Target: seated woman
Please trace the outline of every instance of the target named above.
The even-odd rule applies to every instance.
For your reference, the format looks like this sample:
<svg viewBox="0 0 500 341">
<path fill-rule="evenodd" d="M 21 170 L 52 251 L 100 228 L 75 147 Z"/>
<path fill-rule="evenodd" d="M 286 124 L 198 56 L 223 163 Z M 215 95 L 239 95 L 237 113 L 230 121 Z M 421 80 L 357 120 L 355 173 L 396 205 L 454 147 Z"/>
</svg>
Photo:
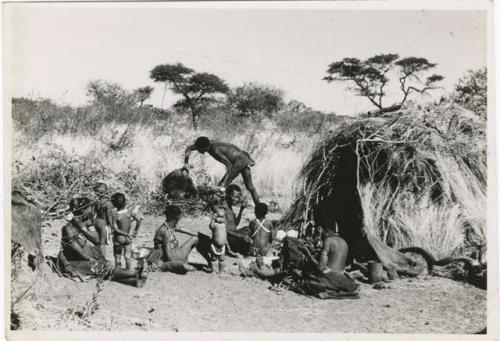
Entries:
<svg viewBox="0 0 500 341">
<path fill-rule="evenodd" d="M 308 248 L 301 245 L 301 249 L 306 254 L 316 267 L 316 269 L 324 273 L 333 272 L 340 274 L 344 274 L 348 251 L 348 246 L 345 240 L 336 232 L 329 231 L 318 226 L 321 240 L 321 250 L 318 256 L 314 256 Z"/>
<path fill-rule="evenodd" d="M 339 236 L 338 232 L 329 231 L 318 226 L 320 232 L 321 244 L 321 252 L 317 255 L 313 255 L 310 249 L 303 244 L 298 247 L 308 258 L 312 262 L 315 272 L 320 274 L 324 279 L 328 281 L 330 288 L 335 288 L 335 292 L 331 295 L 336 298 L 344 296 L 352 296 L 357 297 L 357 293 L 359 286 L 345 271 L 345 267 L 348 254 L 348 246 L 345 240 Z M 315 284 L 310 283 L 310 287 Z"/>
<path fill-rule="evenodd" d="M 99 243 L 99 237 L 96 232 L 92 227 L 95 214 L 92 203 L 88 198 L 79 198 L 70 200 L 70 208 L 72 212 L 72 219 L 62 228 L 61 245 L 61 250 L 58 255 L 57 262 L 57 266 L 64 276 L 72 278 L 78 278 L 83 281 L 89 278 L 105 276 L 111 280 L 139 287 L 143 286 L 146 279 L 146 275 L 143 271 L 142 267 L 130 270 L 117 268 L 113 268 L 109 262 L 104 258 L 98 247 Z"/>
<path fill-rule="evenodd" d="M 174 205 L 168 205 L 164 212 L 166 220 L 155 232 L 154 241 L 154 249 L 147 258 L 148 264 L 153 265 L 153 269 L 157 267 L 163 271 L 168 271 L 183 274 L 196 269 L 188 263 L 188 255 L 199 241 L 197 235 L 189 231 L 176 227 L 181 217 L 181 211 L 179 207 Z M 184 244 L 180 245 L 175 236 L 175 232 L 181 232 L 192 236 Z"/>
</svg>

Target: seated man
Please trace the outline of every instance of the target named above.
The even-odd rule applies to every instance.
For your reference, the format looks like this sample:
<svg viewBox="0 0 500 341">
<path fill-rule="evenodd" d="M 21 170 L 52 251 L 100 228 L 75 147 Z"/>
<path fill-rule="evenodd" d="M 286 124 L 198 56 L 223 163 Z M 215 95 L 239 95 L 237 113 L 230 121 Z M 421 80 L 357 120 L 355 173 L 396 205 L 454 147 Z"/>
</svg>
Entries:
<svg viewBox="0 0 500 341">
<path fill-rule="evenodd" d="M 235 184 L 230 184 L 225 190 L 225 195 L 221 204 L 219 200 L 209 203 L 209 207 L 215 215 L 222 210 L 224 216 L 223 220 L 225 224 L 228 249 L 227 255 L 236 256 L 235 252 L 245 255 L 249 254 L 250 248 L 253 242 L 252 238 L 249 235 L 250 231 L 248 228 L 237 230 L 237 226 L 241 220 L 246 203 L 242 201 L 238 215 L 233 212 L 233 206 L 241 202 L 241 190 L 239 186 Z M 198 243 L 196 246 L 197 251 L 204 257 L 207 262 L 209 267 L 208 271 L 211 271 L 212 259 L 212 238 L 206 234 L 198 233 Z M 202 189 L 204 193 L 216 193 L 220 191 L 220 188 L 212 188 L 205 186 L 197 188 Z"/>
<path fill-rule="evenodd" d="M 78 277 L 82 280 L 89 277 L 110 276 L 110 280 L 141 287 L 146 279 L 146 275 L 141 267 L 134 269 L 128 269 L 112 268 L 109 262 L 104 258 L 98 245 L 100 245 L 98 234 L 91 229 L 94 215 L 92 202 L 87 198 L 79 198 L 70 200 L 70 205 L 73 215 L 71 220 L 62 228 L 61 247 L 57 262 L 62 274 L 72 278 Z"/>
<path fill-rule="evenodd" d="M 181 211 L 179 207 L 174 205 L 168 205 L 164 212 L 166 220 L 155 232 L 154 241 L 154 248 L 147 260 L 149 264 L 158 267 L 164 271 L 169 271 L 179 273 L 185 273 L 194 270 L 194 267 L 188 264 L 188 255 L 199 241 L 197 235 L 189 231 L 176 227 L 181 217 Z M 175 232 L 180 232 L 193 236 L 180 246 L 175 236 Z"/>
<path fill-rule="evenodd" d="M 230 248 L 233 252 L 237 252 L 245 255 L 249 254 L 251 246 L 253 242 L 252 238 L 248 234 L 251 232 L 247 229 L 243 230 L 238 230 L 237 227 L 241 220 L 243 212 L 246 207 L 246 203 L 241 201 L 241 188 L 235 184 L 231 184 L 226 189 L 226 194 L 223 203 L 220 205 L 213 205 L 212 209 L 214 213 L 218 211 L 219 207 L 223 209 L 225 213 L 225 220 L 227 232 L 227 237 Z M 238 204 L 240 204 L 238 215 L 234 214 L 233 207 Z"/>
</svg>

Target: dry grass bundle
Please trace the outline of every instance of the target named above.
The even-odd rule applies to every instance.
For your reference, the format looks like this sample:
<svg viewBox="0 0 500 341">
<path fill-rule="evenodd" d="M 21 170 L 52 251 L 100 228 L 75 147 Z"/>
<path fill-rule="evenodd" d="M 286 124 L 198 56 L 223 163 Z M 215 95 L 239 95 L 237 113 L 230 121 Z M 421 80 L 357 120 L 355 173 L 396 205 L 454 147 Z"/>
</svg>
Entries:
<svg viewBox="0 0 500 341">
<path fill-rule="evenodd" d="M 301 171 L 295 200 L 285 219 L 286 227 L 304 229 L 310 223 L 332 229 L 337 225 L 348 235 L 346 239 L 359 237 L 363 225 L 366 232 L 373 233 L 391 246 L 405 246 L 412 244 L 429 248 L 446 257 L 460 246 L 467 233 L 474 235 L 478 245 L 485 243 L 486 213 L 486 123 L 464 109 L 452 104 L 445 103 L 421 109 L 412 108 L 378 117 L 362 117 L 356 121 L 346 122 L 317 146 Z"/>
</svg>

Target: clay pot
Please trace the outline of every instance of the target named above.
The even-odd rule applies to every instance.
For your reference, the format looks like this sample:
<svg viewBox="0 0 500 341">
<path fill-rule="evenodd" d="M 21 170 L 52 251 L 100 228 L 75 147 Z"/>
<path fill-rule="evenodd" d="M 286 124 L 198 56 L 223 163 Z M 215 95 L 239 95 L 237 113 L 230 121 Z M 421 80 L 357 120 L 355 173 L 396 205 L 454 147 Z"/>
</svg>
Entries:
<svg viewBox="0 0 500 341">
<path fill-rule="evenodd" d="M 369 281 L 373 284 L 386 281 L 387 279 L 387 275 L 385 272 L 383 268 L 383 264 L 378 262 L 373 261 L 369 261 L 368 264 L 368 277 Z"/>
</svg>

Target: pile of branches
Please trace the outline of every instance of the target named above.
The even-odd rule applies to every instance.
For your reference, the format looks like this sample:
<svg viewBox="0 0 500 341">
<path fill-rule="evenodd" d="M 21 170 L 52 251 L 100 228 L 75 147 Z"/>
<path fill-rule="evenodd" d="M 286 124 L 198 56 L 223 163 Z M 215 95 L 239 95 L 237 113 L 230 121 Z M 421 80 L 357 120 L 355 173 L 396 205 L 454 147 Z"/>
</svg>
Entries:
<svg viewBox="0 0 500 341">
<path fill-rule="evenodd" d="M 477 247 L 484 247 L 486 240 L 486 122 L 471 112 L 453 103 L 444 103 L 423 108 L 411 108 L 375 117 L 362 116 L 358 119 L 345 122 L 315 148 L 300 173 L 296 188 L 296 197 L 284 219 L 284 225 L 288 228 L 298 229 L 303 236 L 310 226 L 319 225 L 325 228 L 336 229 L 335 221 L 348 221 L 353 225 L 364 226 L 364 233 L 374 233 L 387 244 L 400 247 L 409 245 L 412 236 L 401 230 L 402 219 L 397 213 L 407 208 L 400 205 L 410 202 L 435 206 L 447 211 L 449 207 L 459 206 L 460 224 L 467 241 Z M 344 212 L 324 213 L 345 202 L 350 213 L 348 218 Z"/>
<path fill-rule="evenodd" d="M 37 158 L 33 157 L 29 162 L 14 161 L 12 177 L 13 190 L 17 190 L 28 200 L 36 204 L 43 210 L 43 218 L 59 218 L 67 214 L 69 200 L 73 197 L 82 197 L 95 198 L 93 188 L 96 183 L 103 182 L 108 185 L 108 191 L 110 195 L 114 192 L 122 192 L 126 195 L 128 203 L 142 204 L 147 203 L 147 184 L 139 178 L 139 169 L 130 167 L 120 172 L 114 172 L 103 165 L 102 161 L 98 155 L 81 156 L 68 154 L 56 146 L 50 151 Z"/>
<path fill-rule="evenodd" d="M 24 164 L 18 161 L 14 162 L 13 177 L 13 189 L 22 193 L 24 197 L 38 205 L 43 211 L 43 217 L 51 216 L 57 217 L 66 212 L 68 201 L 74 196 L 92 196 L 92 188 L 95 183 L 101 181 L 105 181 L 110 178 L 111 172 L 103 166 L 100 161 L 90 157 L 68 156 L 64 151 L 56 149 L 39 158 L 33 158 L 30 163 Z"/>
</svg>

